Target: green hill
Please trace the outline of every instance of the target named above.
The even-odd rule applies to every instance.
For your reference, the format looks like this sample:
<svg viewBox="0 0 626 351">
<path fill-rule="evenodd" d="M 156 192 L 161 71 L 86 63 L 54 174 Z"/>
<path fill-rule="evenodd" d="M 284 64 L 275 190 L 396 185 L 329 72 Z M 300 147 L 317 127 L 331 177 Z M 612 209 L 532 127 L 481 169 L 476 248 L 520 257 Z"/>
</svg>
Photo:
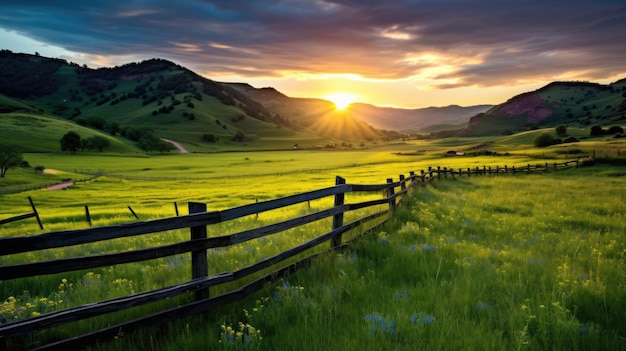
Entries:
<svg viewBox="0 0 626 351">
<path fill-rule="evenodd" d="M 140 151 L 136 146 L 97 130 L 78 125 L 72 122 L 53 117 L 29 113 L 14 112 L 0 114 L 0 139 L 4 143 L 9 144 L 18 145 L 26 152 L 49 152 L 60 151 L 60 138 L 69 131 L 73 131 L 79 134 L 83 138 L 89 138 L 95 136 L 99 136 L 108 140 L 111 145 L 104 150 L 107 152 L 118 152 L 123 153 L 136 152 Z"/>
<path fill-rule="evenodd" d="M 507 101 L 471 118 L 467 127 L 459 132 L 459 136 L 474 136 L 510 134 L 537 128 L 556 126 L 561 124 L 573 127 L 586 127 L 594 125 L 606 126 L 626 124 L 626 78 L 608 85 L 586 82 L 553 82 L 535 91 L 521 94 L 512 98 Z"/>
<path fill-rule="evenodd" d="M 65 131 L 81 126 L 107 133 L 111 132 L 134 142 L 138 141 L 139 135 L 150 131 L 160 137 L 177 140 L 192 151 L 208 151 L 245 148 L 251 146 L 266 148 L 290 148 L 296 143 L 313 145 L 341 140 L 376 140 L 400 135 L 377 130 L 357 119 L 337 119 L 333 116 L 313 115 L 307 120 L 299 115 L 271 109 L 234 86 L 213 81 L 166 60 L 153 59 L 111 68 L 93 69 L 60 59 L 55 59 L 26 54 L 16 54 L 3 49 L 0 53 L 0 114 L 26 111 L 44 116 L 54 116 L 68 121 Z M 287 98 L 293 106 L 303 103 L 297 99 Z M 51 143 L 46 142 L 38 149 L 50 147 Z M 32 142 L 27 148 L 33 149 Z M 303 104 L 305 110 L 309 105 Z"/>
</svg>

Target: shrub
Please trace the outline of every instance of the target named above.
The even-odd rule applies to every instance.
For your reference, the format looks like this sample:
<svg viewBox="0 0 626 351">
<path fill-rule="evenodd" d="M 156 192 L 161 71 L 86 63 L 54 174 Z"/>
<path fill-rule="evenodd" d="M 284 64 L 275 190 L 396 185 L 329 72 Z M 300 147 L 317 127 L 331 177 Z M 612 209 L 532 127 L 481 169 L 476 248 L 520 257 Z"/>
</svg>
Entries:
<svg viewBox="0 0 626 351">
<path fill-rule="evenodd" d="M 533 142 L 536 147 L 545 147 L 556 144 L 555 138 L 549 133 L 543 133 L 541 134 L 540 134 L 534 138 Z"/>
<path fill-rule="evenodd" d="M 555 131 L 558 135 L 562 135 L 566 134 L 567 130 L 567 127 L 564 125 L 560 125 L 555 128 Z"/>
<path fill-rule="evenodd" d="M 571 136 L 564 138 L 562 142 L 565 143 L 569 143 L 578 142 L 580 141 L 576 138 Z"/>
<path fill-rule="evenodd" d="M 232 138 L 233 141 L 241 142 L 245 141 L 245 137 L 244 133 L 240 132 L 237 132 Z"/>
<path fill-rule="evenodd" d="M 220 139 L 213 134 L 203 134 L 202 139 L 203 141 L 208 142 L 216 142 Z"/>
<path fill-rule="evenodd" d="M 597 125 L 595 125 L 591 127 L 590 134 L 592 136 L 599 136 L 604 134 L 604 131 L 602 127 Z"/>
</svg>

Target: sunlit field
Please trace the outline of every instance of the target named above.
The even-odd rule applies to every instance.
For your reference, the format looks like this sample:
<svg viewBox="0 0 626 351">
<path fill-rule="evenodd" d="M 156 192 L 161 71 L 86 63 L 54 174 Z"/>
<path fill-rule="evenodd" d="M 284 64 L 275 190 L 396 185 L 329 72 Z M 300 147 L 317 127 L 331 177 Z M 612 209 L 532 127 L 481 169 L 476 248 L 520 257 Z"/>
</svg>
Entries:
<svg viewBox="0 0 626 351">
<path fill-rule="evenodd" d="M 369 234 L 346 253 L 326 256 L 307 270 L 273 285 L 249 299 L 212 313 L 170 325 L 167 333 L 150 330 L 119 338 L 110 348 L 146 349 L 146 339 L 152 349 L 219 349 L 306 350 L 383 349 L 454 349 L 596 349 L 624 349 L 625 345 L 626 275 L 624 171 L 619 167 L 596 166 L 536 175 L 476 176 L 443 179 L 412 194 L 387 226 Z M 469 146 L 451 139 L 436 143 L 413 141 L 360 150 L 333 150 L 171 155 L 146 157 L 25 154 L 31 165 L 42 164 L 55 173 L 42 175 L 46 180 L 85 179 L 64 190 L 37 190 L 1 195 L 0 219 L 31 212 L 27 197 L 33 197 L 46 231 L 88 228 L 84 207 L 88 204 L 93 226 L 135 222 L 128 205 L 144 220 L 175 216 L 175 202 L 181 214 L 187 214 L 187 201 L 205 202 L 210 212 L 332 186 L 338 174 L 350 183 L 373 184 L 432 167 L 460 168 L 561 162 L 597 150 L 612 152 L 597 144 L 524 149 L 514 139 L 496 147 L 497 155 L 443 157 L 448 148 L 470 152 L 486 140 L 478 139 Z M 51 311 L 180 283 L 191 279 L 189 254 L 145 262 L 66 274 L 2 281 L 0 288 L 3 303 L 0 322 L 16 320 Z M 319 221 L 281 234 L 209 253 L 209 274 L 235 270 L 306 241 L 331 229 L 331 221 Z M 189 238 L 189 230 L 179 230 L 134 238 L 0 257 L 0 265 L 126 250 L 171 243 Z M 332 206 L 331 197 L 209 227 L 209 237 L 227 234 L 305 214 Z M 54 340 L 134 317 L 159 306 L 152 305 L 61 327 L 41 334 Z M 34 218 L 1 226 L 0 237 L 42 234 Z M 354 194 L 347 196 L 346 203 L 382 198 L 382 194 Z M 15 185 L 34 176 L 21 169 L 10 171 Z M 164 309 L 184 302 L 187 297 L 157 303 Z M 575 147 L 582 150 L 574 156 L 561 150 Z M 359 212 L 346 215 L 346 221 L 364 215 Z M 212 290 L 211 295 L 228 290 L 229 285 Z"/>
<path fill-rule="evenodd" d="M 593 169 L 577 169 L 542 175 L 497 176 L 448 179 L 416 191 L 397 212 L 392 222 L 360 240 L 345 253 L 326 256 L 311 267 L 268 287 L 254 297 L 207 315 L 179 322 L 158 331 L 154 329 L 118 338 L 111 345 L 94 348 L 100 350 L 118 349 L 141 350 L 147 346 L 154 350 L 197 349 L 244 350 L 356 350 L 438 350 L 620 350 L 626 348 L 626 245 L 623 239 L 626 228 L 626 207 L 621 197 L 626 181 L 619 169 L 601 167 Z"/>
</svg>

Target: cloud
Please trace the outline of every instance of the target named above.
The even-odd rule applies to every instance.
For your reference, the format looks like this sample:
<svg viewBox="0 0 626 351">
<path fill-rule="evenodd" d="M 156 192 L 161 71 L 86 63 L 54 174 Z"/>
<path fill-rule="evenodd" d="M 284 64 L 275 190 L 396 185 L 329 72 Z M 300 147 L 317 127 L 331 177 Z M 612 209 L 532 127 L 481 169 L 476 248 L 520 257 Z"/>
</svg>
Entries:
<svg viewBox="0 0 626 351">
<path fill-rule="evenodd" d="M 326 0 L 214 1 L 193 0 L 169 1 L 112 0 L 101 2 L 3 0 L 0 4 L 0 22 L 2 27 L 40 41 L 99 59 L 115 57 L 140 60 L 158 57 L 169 59 L 216 79 L 220 76 L 275 77 L 297 74 L 351 74 L 373 80 L 427 79 L 433 88 L 443 89 L 466 86 L 487 87 L 501 85 L 526 84 L 532 80 L 548 81 L 557 79 L 606 80 L 626 73 L 622 58 L 626 57 L 626 5 L 621 1 L 610 0 L 582 1 L 447 0 L 387 1 Z"/>
</svg>

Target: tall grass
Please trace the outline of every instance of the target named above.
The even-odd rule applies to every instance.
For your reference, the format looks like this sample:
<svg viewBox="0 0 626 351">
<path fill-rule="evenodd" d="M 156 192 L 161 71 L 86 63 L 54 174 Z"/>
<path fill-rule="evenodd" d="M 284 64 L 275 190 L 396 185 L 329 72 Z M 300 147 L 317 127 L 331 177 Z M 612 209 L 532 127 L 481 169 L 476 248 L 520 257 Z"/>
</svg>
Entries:
<svg viewBox="0 0 626 351">
<path fill-rule="evenodd" d="M 100 350 L 116 349 L 141 350 L 147 346 L 154 350 L 194 349 L 227 350 L 257 349 L 262 350 L 413 350 L 417 349 L 474 350 L 620 350 L 626 348 L 626 245 L 624 241 L 626 205 L 620 200 L 626 178 L 614 176 L 612 168 L 600 168 L 596 174 L 575 170 L 546 175 L 459 178 L 434 183 L 409 197 L 385 227 L 358 241 L 344 253 L 324 256 L 310 267 L 269 286 L 253 297 L 207 314 L 171 324 L 163 329 L 151 329 L 118 338 L 110 344 L 93 348 Z"/>
</svg>

